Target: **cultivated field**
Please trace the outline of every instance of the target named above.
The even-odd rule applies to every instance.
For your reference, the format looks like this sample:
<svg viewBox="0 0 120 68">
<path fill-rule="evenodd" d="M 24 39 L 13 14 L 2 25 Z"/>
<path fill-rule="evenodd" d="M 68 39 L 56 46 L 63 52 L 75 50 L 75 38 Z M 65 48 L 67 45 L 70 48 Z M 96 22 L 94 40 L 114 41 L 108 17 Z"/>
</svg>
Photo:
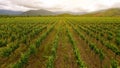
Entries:
<svg viewBox="0 0 120 68">
<path fill-rule="evenodd" d="M 15 17 L 11 18 L 0 18 L 0 68 L 120 68 L 120 18 L 114 17 Z"/>
</svg>

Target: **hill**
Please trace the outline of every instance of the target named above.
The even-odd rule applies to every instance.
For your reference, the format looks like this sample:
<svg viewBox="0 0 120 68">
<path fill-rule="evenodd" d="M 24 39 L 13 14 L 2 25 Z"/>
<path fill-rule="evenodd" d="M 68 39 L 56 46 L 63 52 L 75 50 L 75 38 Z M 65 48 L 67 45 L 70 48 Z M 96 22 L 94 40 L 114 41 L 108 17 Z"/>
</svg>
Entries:
<svg viewBox="0 0 120 68">
<path fill-rule="evenodd" d="M 90 13 L 82 15 L 80 16 L 90 16 L 103 17 L 115 17 L 120 16 L 120 8 L 112 8 L 104 10 L 103 10 Z"/>
<path fill-rule="evenodd" d="M 32 10 L 24 12 L 22 15 L 44 15 L 42 16 L 46 15 L 50 15 L 61 16 L 86 16 L 84 17 L 88 16 L 92 17 L 90 16 L 101 17 L 113 17 L 120 16 L 120 8 L 109 8 L 111 9 L 107 9 L 93 12 L 88 13 L 86 12 L 74 12 L 64 11 L 54 12 L 42 9 L 40 10 Z"/>
<path fill-rule="evenodd" d="M 16 11 L 8 10 L 0 9 L 0 15 L 17 15 L 22 13 L 22 11 Z"/>
<path fill-rule="evenodd" d="M 30 10 L 23 13 L 21 14 L 24 15 L 31 15 L 29 16 L 34 15 L 32 16 L 39 15 L 45 16 L 48 15 L 55 15 L 55 16 L 57 15 L 60 16 L 58 15 L 62 16 L 66 15 L 66 14 L 71 16 L 72 15 L 79 15 L 87 13 L 85 12 L 75 12 L 63 11 L 57 11 L 55 12 L 42 9 L 38 10 Z"/>
<path fill-rule="evenodd" d="M 43 9 L 37 10 L 30 10 L 25 12 L 19 11 L 5 10 L 0 9 L 0 15 L 13 15 L 22 16 L 20 15 L 25 16 L 52 16 L 50 15 L 55 16 L 79 16 L 83 17 L 81 16 L 86 17 L 116 17 L 120 16 L 120 8 L 109 8 L 111 9 L 107 9 L 93 12 L 87 13 L 89 12 L 75 12 L 63 11 L 59 11 L 55 12 Z"/>
<path fill-rule="evenodd" d="M 41 9 L 39 10 L 30 10 L 22 13 L 22 15 L 55 15 L 55 13 L 47 10 Z"/>
</svg>

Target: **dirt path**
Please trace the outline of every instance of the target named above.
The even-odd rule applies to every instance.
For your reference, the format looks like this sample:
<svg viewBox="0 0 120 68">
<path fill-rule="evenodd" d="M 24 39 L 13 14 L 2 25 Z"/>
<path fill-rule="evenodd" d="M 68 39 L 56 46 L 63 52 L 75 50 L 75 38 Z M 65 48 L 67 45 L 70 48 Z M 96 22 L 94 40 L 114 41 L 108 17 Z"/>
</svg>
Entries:
<svg viewBox="0 0 120 68">
<path fill-rule="evenodd" d="M 110 68 L 108 67 L 110 67 L 111 59 L 115 57 L 115 53 L 114 53 L 109 49 L 107 47 L 106 48 L 104 44 L 103 46 L 99 39 L 97 42 L 96 38 L 94 38 L 86 34 L 87 33 L 81 30 L 84 35 L 85 35 L 87 39 L 93 41 L 91 42 L 96 43 L 98 48 L 103 50 L 104 54 L 105 54 L 105 58 L 103 62 L 103 66 L 106 67 Z M 120 62 L 120 56 L 117 56 L 116 58 L 118 62 Z M 120 63 L 119 63 L 119 64 L 120 64 Z"/>
<path fill-rule="evenodd" d="M 66 22 L 65 21 L 61 21 L 61 23 L 60 23 L 62 27 L 61 26 L 60 36 L 60 40 L 58 44 L 57 55 L 56 54 L 55 64 L 55 68 L 78 68 L 74 55 L 73 50 L 71 46 L 71 42 L 70 44 L 69 39 L 67 35 L 66 30 L 65 24 Z"/>
<path fill-rule="evenodd" d="M 54 28 L 47 36 L 41 44 L 39 48 L 37 53 L 34 55 L 33 55 L 29 58 L 29 62 L 28 63 L 25 67 L 26 68 L 46 68 L 46 64 L 49 54 L 50 56 L 52 45 L 52 43 L 56 35 L 56 33 L 58 29 L 58 23 L 57 23 Z M 50 25 L 49 24 L 49 26 L 50 26 Z"/>
<path fill-rule="evenodd" d="M 88 68 L 100 68 L 100 64 L 99 57 L 97 56 L 95 56 L 94 52 L 91 51 L 88 44 L 83 40 L 80 38 L 78 34 L 74 31 L 72 27 L 69 28 L 69 29 L 72 34 L 75 41 L 80 52 L 81 59 L 84 61 Z M 76 27 L 75 26 L 75 28 L 76 28 Z"/>
</svg>

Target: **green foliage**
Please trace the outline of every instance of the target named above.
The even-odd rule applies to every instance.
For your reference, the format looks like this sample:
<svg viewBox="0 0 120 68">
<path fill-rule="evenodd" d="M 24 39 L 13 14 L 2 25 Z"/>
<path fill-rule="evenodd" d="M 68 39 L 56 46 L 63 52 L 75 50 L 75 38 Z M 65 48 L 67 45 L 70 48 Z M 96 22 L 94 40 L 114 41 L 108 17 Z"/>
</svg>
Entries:
<svg viewBox="0 0 120 68">
<path fill-rule="evenodd" d="M 30 54 L 31 53 L 27 52 L 26 53 L 21 55 L 21 60 L 19 62 L 23 64 L 25 64 L 29 61 L 28 60 Z"/>
<path fill-rule="evenodd" d="M 16 50 L 19 46 L 19 44 L 17 43 L 11 43 L 6 46 L 8 47 L 3 48 L 0 53 L 0 56 L 5 57 L 9 57 L 10 54 Z"/>
<path fill-rule="evenodd" d="M 111 62 L 111 68 L 118 68 L 118 62 L 114 59 L 112 59 Z"/>
<path fill-rule="evenodd" d="M 50 30 L 46 30 L 48 31 L 46 32 L 38 39 L 36 43 L 36 47 L 39 47 L 43 39 L 45 39 L 47 35 L 51 32 L 55 25 L 56 24 L 52 25 L 49 29 Z"/>
<path fill-rule="evenodd" d="M 29 55 L 30 57 L 30 52 L 25 52 L 27 53 L 22 54 L 20 60 L 16 63 L 13 65 L 12 64 L 12 68 L 23 68 L 24 64 L 26 64 L 28 61 Z"/>
<path fill-rule="evenodd" d="M 102 50 L 99 50 L 99 57 L 102 62 L 105 58 L 105 56 Z"/>
<path fill-rule="evenodd" d="M 31 55 L 36 53 L 37 52 L 37 48 L 40 48 L 38 47 L 42 44 L 41 43 L 52 30 L 54 27 L 54 25 L 53 25 L 49 28 L 51 29 L 49 29 L 44 33 L 42 34 L 40 38 L 36 39 L 36 40 L 35 44 L 30 45 L 27 51 L 21 55 L 20 60 L 19 58 L 19 62 L 18 60 L 14 65 L 13 63 L 12 68 L 23 68 L 26 63 L 27 63 L 29 58 Z M 26 45 L 27 42 L 27 40 L 26 42 L 27 38 L 23 37 L 23 41 Z M 41 28 L 40 31 L 43 29 L 45 28 Z M 36 32 L 33 33 L 36 34 Z M 25 43 L 24 41 L 25 38 Z M 37 33 L 38 35 L 38 32 Z"/>
<path fill-rule="evenodd" d="M 0 52 L 0 56 L 4 57 L 8 57 L 10 55 L 12 50 L 10 49 L 12 48 L 5 48 L 1 51 L 3 52 Z"/>
<path fill-rule="evenodd" d="M 49 55 L 47 64 L 46 68 L 54 68 L 53 63 L 54 65 L 54 58 L 56 57 L 52 56 L 50 56 Z"/>
<path fill-rule="evenodd" d="M 4 40 L 0 40 L 0 47 L 6 46 L 7 45 L 7 41 L 6 40 L 2 41 Z"/>
<path fill-rule="evenodd" d="M 27 64 L 29 59 L 31 56 L 32 55 L 36 54 L 37 51 L 43 41 L 49 34 L 53 29 L 56 24 L 55 22 L 57 22 L 61 19 L 62 21 L 64 18 L 58 17 L 53 17 L 55 18 L 49 17 L 22 17 L 2 18 L 4 17 L 0 18 L 0 39 L 1 37 L 0 44 L 0 54 L 1 58 L 8 57 L 6 58 L 13 57 L 14 59 L 14 56 L 12 56 L 15 52 L 15 57 L 17 57 L 19 52 L 17 51 L 21 50 L 19 51 L 23 50 L 21 49 L 15 50 L 21 45 L 27 45 L 29 46 L 25 46 L 27 50 L 22 51 L 23 52 L 20 56 L 20 57 L 15 63 L 15 64 L 13 63 L 12 67 L 15 68 L 24 68 L 25 64 Z M 71 26 L 74 30 L 80 37 L 79 42 L 84 42 L 88 43 L 84 45 L 88 45 L 92 52 L 93 53 L 99 57 L 101 64 L 105 57 L 108 54 L 104 54 L 104 50 L 101 49 L 109 49 L 113 52 L 114 52 L 117 57 L 120 55 L 119 44 L 120 46 L 120 34 L 119 29 L 120 23 L 119 25 L 120 19 L 119 17 L 97 17 L 65 17 L 65 22 L 66 21 L 70 22 L 69 23 L 65 23 L 62 25 L 67 24 L 69 24 L 68 27 Z M 82 61 L 81 56 L 81 55 L 78 48 L 77 47 L 76 42 L 72 36 L 72 35 L 68 29 L 67 30 L 67 35 L 69 38 L 69 40 L 72 45 L 73 50 L 76 60 L 77 64 L 82 68 L 86 67 L 84 62 Z M 58 43 L 58 37 L 57 35 L 53 43 L 52 42 L 53 46 L 50 53 L 52 54 L 48 57 L 48 61 L 46 65 L 47 68 L 53 68 L 54 66 L 54 61 L 56 56 L 56 52 Z M 117 64 L 114 60 L 114 62 L 111 62 L 111 67 L 114 68 L 118 65 Z M 84 40 L 82 41 L 80 41 L 80 40 Z M 100 47 L 98 46 L 99 44 L 100 46 Z M 56 27 L 55 30 L 56 32 Z M 8 62 L 10 61 L 5 61 Z M 102 42 L 102 46 L 101 44 Z M 22 48 L 22 46 L 20 47 Z M 115 57 L 114 59 L 116 59 Z M 101 67 L 103 67 L 102 65 Z M 72 30 L 71 31 L 72 33 Z"/>
<path fill-rule="evenodd" d="M 119 52 L 119 50 L 115 45 L 111 44 L 108 42 L 104 43 L 105 46 L 109 49 L 110 49 L 115 53 Z"/>
<path fill-rule="evenodd" d="M 26 37 L 23 37 L 22 42 L 25 44 L 27 44 L 27 40 Z"/>
<path fill-rule="evenodd" d="M 35 44 L 37 46 L 35 47 L 39 47 L 41 43 L 42 42 L 38 39 Z"/>
<path fill-rule="evenodd" d="M 110 40 L 114 39 L 113 38 L 113 36 L 112 35 L 108 35 L 107 39 Z"/>
<path fill-rule="evenodd" d="M 37 52 L 36 47 L 33 43 L 31 46 L 30 44 L 29 50 L 30 54 L 35 54 Z"/>
<path fill-rule="evenodd" d="M 30 56 L 31 55 L 36 53 L 36 46 L 34 45 L 30 45 L 29 49 L 23 54 L 21 56 L 20 60 L 16 63 L 12 65 L 12 68 L 23 68 L 23 66 L 27 63 Z"/>
<path fill-rule="evenodd" d="M 58 44 L 59 38 L 58 34 L 57 32 L 57 36 L 56 36 L 54 41 L 53 44 L 53 48 L 50 50 L 52 51 L 51 56 L 48 57 L 48 60 L 46 68 L 54 68 L 54 60 L 56 56 L 56 53 Z"/>
<path fill-rule="evenodd" d="M 104 36 L 104 34 L 102 33 L 100 33 L 100 36 Z"/>
<path fill-rule="evenodd" d="M 120 45 L 120 38 L 116 38 L 115 41 L 118 46 Z"/>
<path fill-rule="evenodd" d="M 76 48 L 76 44 L 73 38 L 72 37 L 72 36 L 68 29 L 67 30 L 68 35 L 70 42 L 71 42 L 74 53 L 77 60 L 77 64 L 78 64 L 80 68 L 86 68 L 86 67 L 85 63 L 81 60 L 80 53 L 77 47 Z"/>
<path fill-rule="evenodd" d="M 90 49 L 94 51 L 96 53 L 94 54 L 99 54 L 99 50 L 100 51 L 96 46 L 94 43 L 90 43 L 89 45 Z"/>
<path fill-rule="evenodd" d="M 14 35 L 11 36 L 11 41 L 15 41 L 15 39 L 16 39 Z"/>
</svg>

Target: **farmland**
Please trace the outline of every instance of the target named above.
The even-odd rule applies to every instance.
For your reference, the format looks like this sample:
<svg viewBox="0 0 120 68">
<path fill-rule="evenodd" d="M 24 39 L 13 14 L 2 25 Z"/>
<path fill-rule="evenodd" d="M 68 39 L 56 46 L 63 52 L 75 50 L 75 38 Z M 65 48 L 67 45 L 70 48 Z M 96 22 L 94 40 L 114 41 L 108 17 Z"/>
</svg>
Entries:
<svg viewBox="0 0 120 68">
<path fill-rule="evenodd" d="M 6 17 L 8 18 L 0 18 L 0 68 L 119 68 L 120 66 L 120 17 L 10 17 L 12 18 Z"/>
</svg>

